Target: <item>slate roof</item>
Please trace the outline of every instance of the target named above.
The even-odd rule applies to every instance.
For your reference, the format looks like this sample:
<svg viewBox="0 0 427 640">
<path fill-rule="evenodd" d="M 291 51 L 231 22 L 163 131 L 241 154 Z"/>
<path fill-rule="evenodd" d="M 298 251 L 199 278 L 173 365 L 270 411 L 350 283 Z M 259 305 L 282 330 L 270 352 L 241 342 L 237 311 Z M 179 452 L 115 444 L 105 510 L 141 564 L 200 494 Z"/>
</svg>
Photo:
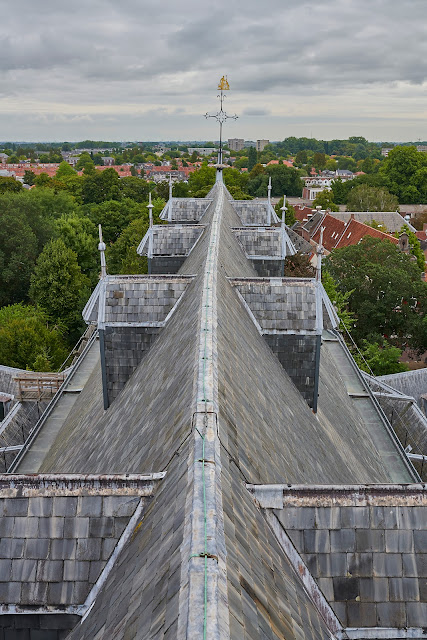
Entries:
<svg viewBox="0 0 427 640">
<path fill-rule="evenodd" d="M 350 487 L 276 487 L 279 506 L 273 504 L 277 499 L 269 487 L 265 502 L 262 487 L 254 487 L 253 491 L 263 507 L 273 508 L 270 518 L 275 517 L 286 532 L 306 566 L 338 618 L 343 628 L 358 629 L 361 638 L 360 628 L 376 628 L 386 626 L 397 629 L 423 627 L 427 618 L 427 535 L 425 528 L 427 513 L 426 495 L 422 485 L 416 485 L 410 490 L 403 486 Z"/>
<path fill-rule="evenodd" d="M 254 322 L 233 281 L 260 282 L 231 228 L 240 227 L 244 210 L 249 225 L 264 207 L 233 202 L 222 182 L 216 183 L 204 205 L 186 208 L 183 201 L 173 221 L 194 220 L 194 208 L 203 218 L 204 230 L 177 276 L 108 277 L 98 288 L 85 312 L 90 322 L 102 289 L 124 293 L 117 304 L 126 323 L 127 314 L 145 314 L 147 323 L 155 312 L 155 322 L 162 322 L 168 308 L 157 310 L 156 296 L 164 297 L 159 283 L 186 281 L 177 305 L 108 409 L 103 409 L 101 369 L 97 364 L 52 444 L 41 456 L 33 473 L 136 474 L 163 473 L 144 513 L 124 543 L 84 618 L 67 637 L 73 640 L 189 638 L 294 640 L 339 637 L 331 627 L 335 620 L 306 587 L 265 512 L 253 498 L 246 484 L 294 483 L 334 484 L 389 483 L 396 477 L 403 483 L 415 482 L 417 476 L 379 418 L 377 407 L 363 387 L 364 412 L 350 398 L 355 370 L 333 333 L 322 338 L 322 326 L 315 326 L 323 312 L 326 321 L 330 303 L 315 293 L 322 287 L 309 279 L 287 284 L 287 279 L 265 279 L 263 287 L 272 295 L 259 298 L 259 314 L 290 323 L 293 305 L 296 320 L 307 321 L 320 347 L 319 394 L 318 410 L 315 415 Z M 149 304 L 141 306 L 142 295 Z M 125 295 L 138 289 L 139 295 Z M 38 437 L 31 446 L 38 448 Z"/>
<path fill-rule="evenodd" d="M 416 231 L 412 225 L 406 222 L 404 218 L 397 211 L 391 212 L 331 212 L 330 215 L 342 221 L 348 222 L 353 215 L 356 221 L 364 223 L 370 223 L 374 220 L 379 223 L 384 225 L 388 231 L 388 232 L 393 233 L 400 230 L 404 224 L 408 224 L 411 231 Z"/>
</svg>

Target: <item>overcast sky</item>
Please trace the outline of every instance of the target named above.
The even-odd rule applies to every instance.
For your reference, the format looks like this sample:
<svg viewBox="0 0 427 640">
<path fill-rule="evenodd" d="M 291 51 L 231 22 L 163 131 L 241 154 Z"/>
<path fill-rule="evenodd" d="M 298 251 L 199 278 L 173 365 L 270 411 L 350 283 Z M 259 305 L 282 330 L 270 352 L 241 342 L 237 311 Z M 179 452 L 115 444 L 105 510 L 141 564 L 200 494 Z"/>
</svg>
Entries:
<svg viewBox="0 0 427 640">
<path fill-rule="evenodd" d="M 290 135 L 329 139 L 361 135 L 371 140 L 427 140 L 427 0 L 419 0 L 235 0 L 162 0 L 40 0 L 22 0 L 18 3 L 0 0 L 0 140 L 59 140 L 100 139 L 129 140 L 214 139 L 218 137 L 215 121 L 203 119 L 204 112 L 217 110 L 216 88 L 221 75 L 227 74 L 231 89 L 227 96 L 227 112 L 239 114 L 239 119 L 225 124 L 225 137 L 282 139 Z"/>
</svg>

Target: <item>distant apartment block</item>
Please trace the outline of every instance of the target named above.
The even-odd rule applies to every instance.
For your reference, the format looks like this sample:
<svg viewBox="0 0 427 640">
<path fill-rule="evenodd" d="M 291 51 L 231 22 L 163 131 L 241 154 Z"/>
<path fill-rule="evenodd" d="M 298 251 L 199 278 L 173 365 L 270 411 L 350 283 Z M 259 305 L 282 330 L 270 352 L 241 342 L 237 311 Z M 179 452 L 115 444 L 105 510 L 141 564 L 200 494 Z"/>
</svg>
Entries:
<svg viewBox="0 0 427 640">
<path fill-rule="evenodd" d="M 427 145 L 417 145 L 417 151 L 420 152 L 426 153 L 427 151 Z"/>
<path fill-rule="evenodd" d="M 382 148 L 381 151 L 381 155 L 385 157 L 387 157 L 389 153 L 392 149 L 392 147 L 388 147 L 386 148 Z"/>
<path fill-rule="evenodd" d="M 267 139 L 260 139 L 256 141 L 256 149 L 258 153 L 262 152 L 266 146 L 267 145 L 268 145 L 270 141 Z"/>
<path fill-rule="evenodd" d="M 228 145 L 230 150 L 235 151 L 239 151 L 243 149 L 245 145 L 244 143 L 244 139 L 239 139 L 235 138 L 233 139 L 228 139 Z"/>
</svg>

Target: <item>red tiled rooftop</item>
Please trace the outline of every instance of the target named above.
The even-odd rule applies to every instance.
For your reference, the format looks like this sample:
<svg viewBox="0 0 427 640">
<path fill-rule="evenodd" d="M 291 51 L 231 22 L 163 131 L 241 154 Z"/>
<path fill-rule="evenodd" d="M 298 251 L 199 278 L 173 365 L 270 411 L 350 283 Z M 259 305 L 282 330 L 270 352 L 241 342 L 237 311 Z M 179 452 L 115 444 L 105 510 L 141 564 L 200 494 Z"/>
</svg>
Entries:
<svg viewBox="0 0 427 640">
<path fill-rule="evenodd" d="M 323 245 L 328 252 L 335 248 L 338 241 L 342 235 L 346 225 L 343 221 L 335 218 L 326 213 L 322 221 L 312 239 L 318 244 L 320 241 L 320 228 L 324 227 L 323 238 Z"/>
<path fill-rule="evenodd" d="M 363 237 L 368 236 L 379 238 L 383 240 L 388 240 L 397 245 L 398 243 L 398 239 L 362 223 L 354 219 L 350 219 L 346 226 L 345 230 L 336 247 L 337 248 L 358 244 Z"/>
</svg>

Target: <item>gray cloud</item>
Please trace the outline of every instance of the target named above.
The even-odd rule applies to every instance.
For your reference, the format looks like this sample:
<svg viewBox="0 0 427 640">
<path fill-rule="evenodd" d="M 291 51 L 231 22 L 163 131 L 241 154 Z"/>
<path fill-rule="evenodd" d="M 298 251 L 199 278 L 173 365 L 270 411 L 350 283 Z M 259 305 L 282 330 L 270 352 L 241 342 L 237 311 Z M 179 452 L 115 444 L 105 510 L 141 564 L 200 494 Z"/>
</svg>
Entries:
<svg viewBox="0 0 427 640">
<path fill-rule="evenodd" d="M 264 7 L 256 0 L 221 0 L 213 5 L 194 0 L 164 1 L 160 6 L 156 0 L 124 0 L 119 4 L 110 0 L 74 0 L 73 4 L 48 0 L 38 3 L 22 0 L 18 11 L 11 5 L 4 9 L 0 29 L 0 138 L 21 138 L 25 127 L 26 137 L 39 138 L 55 134 L 60 138 L 83 137 L 90 129 L 103 130 L 113 138 L 123 138 L 168 137 L 211 137 L 212 123 L 204 122 L 199 114 L 215 109 L 216 83 L 227 72 L 232 89 L 226 101 L 230 112 L 239 111 L 242 117 L 237 123 L 227 125 L 247 137 L 255 137 L 262 118 L 271 138 L 293 133 L 288 127 L 319 127 L 316 135 L 332 130 L 335 121 L 351 135 L 356 127 L 377 131 L 377 120 L 386 110 L 390 136 L 395 130 L 408 132 L 408 116 L 422 138 L 422 105 L 426 99 L 427 68 L 423 63 L 427 53 L 427 5 L 424 0 L 407 0 L 404 4 L 381 0 L 303 0 L 297 4 L 288 0 L 272 0 Z"/>
</svg>

